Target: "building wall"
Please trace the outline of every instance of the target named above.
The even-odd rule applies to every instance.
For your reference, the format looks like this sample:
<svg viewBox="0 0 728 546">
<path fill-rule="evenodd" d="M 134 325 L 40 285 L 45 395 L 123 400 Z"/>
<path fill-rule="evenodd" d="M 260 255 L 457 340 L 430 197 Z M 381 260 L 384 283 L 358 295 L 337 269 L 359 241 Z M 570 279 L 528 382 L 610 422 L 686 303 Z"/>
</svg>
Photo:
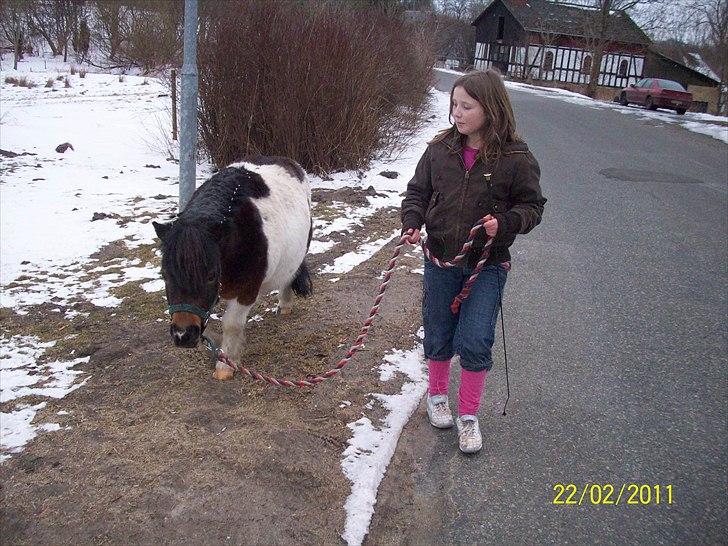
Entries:
<svg viewBox="0 0 728 546">
<path fill-rule="evenodd" d="M 687 90 L 693 94 L 693 105 L 690 109 L 690 111 L 702 112 L 718 115 L 718 110 L 719 88 L 694 85 L 688 85 Z"/>
<path fill-rule="evenodd" d="M 488 10 L 488 13 L 479 22 L 476 28 L 476 42 L 486 43 L 500 43 L 508 45 L 523 43 L 528 35 L 500 0 L 494 3 Z M 503 37 L 499 42 L 498 35 L 499 18 L 504 17 L 504 28 Z"/>
<path fill-rule="evenodd" d="M 589 51 L 575 47 L 553 46 L 543 46 L 533 42 L 527 46 L 506 46 L 499 44 L 476 42 L 475 63 L 476 68 L 488 68 L 495 66 L 505 74 L 519 78 L 580 84 L 587 84 L 589 80 L 588 68 L 584 63 L 586 58 L 592 56 Z M 645 58 L 643 54 L 615 50 L 603 56 L 600 71 L 598 85 L 621 88 L 635 82 L 642 77 Z M 621 66 L 624 72 L 619 72 Z"/>
</svg>

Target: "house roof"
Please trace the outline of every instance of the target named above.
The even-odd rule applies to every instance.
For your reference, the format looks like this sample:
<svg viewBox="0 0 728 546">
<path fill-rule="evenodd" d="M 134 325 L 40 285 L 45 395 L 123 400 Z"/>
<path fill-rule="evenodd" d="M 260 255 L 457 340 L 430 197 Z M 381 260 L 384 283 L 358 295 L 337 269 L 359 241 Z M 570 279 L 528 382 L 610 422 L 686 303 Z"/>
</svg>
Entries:
<svg viewBox="0 0 728 546">
<path fill-rule="evenodd" d="M 495 0 L 473 21 L 472 25 L 477 26 L 479 22 L 493 6 L 500 2 L 507 8 L 522 27 L 528 32 L 546 32 L 566 36 L 585 37 L 590 19 L 596 14 L 595 10 L 573 5 L 544 0 L 528 0 L 524 1 L 504 0 Z M 618 11 L 611 15 L 611 24 L 608 30 L 610 41 L 623 43 L 647 45 L 652 41 L 626 13 Z"/>
<path fill-rule="evenodd" d="M 671 61 L 684 66 L 711 79 L 715 82 L 720 82 L 720 78 L 704 60 L 696 47 L 674 40 L 667 40 L 662 42 L 656 42 L 650 45 L 650 50 Z"/>
<path fill-rule="evenodd" d="M 651 45 L 649 52 L 682 67 L 684 69 L 694 73 L 697 77 L 702 79 L 711 84 L 720 85 L 720 79 L 702 60 L 699 54 L 686 52 L 683 54 L 677 54 L 674 50 L 669 55 L 655 47 Z M 694 66 L 690 66 L 696 62 L 696 57 L 700 61 L 700 65 Z"/>
</svg>

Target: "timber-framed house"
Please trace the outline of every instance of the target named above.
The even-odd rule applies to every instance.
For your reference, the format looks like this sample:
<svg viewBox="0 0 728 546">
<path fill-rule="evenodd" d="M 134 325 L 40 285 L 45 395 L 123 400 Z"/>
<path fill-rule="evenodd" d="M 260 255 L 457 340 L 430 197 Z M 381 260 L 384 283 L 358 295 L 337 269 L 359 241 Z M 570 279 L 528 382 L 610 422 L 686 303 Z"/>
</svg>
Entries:
<svg viewBox="0 0 728 546">
<path fill-rule="evenodd" d="M 560 82 L 579 85 L 588 84 L 595 48 L 599 46 L 604 53 L 601 60 L 597 85 L 616 88 L 625 87 L 643 77 L 643 70 L 650 40 L 626 13 L 617 11 L 609 15 L 608 22 L 600 27 L 596 11 L 565 3 L 542 0 L 494 0 L 472 24 L 476 29 L 475 67 L 482 69 L 496 67 L 505 75 L 525 79 Z"/>
</svg>

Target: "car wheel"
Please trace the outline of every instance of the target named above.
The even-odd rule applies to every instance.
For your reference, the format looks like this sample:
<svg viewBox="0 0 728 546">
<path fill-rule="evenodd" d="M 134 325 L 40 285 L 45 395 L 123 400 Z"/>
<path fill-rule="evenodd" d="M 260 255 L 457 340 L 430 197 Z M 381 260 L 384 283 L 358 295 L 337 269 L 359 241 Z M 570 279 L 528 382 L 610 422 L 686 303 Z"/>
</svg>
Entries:
<svg viewBox="0 0 728 546">
<path fill-rule="evenodd" d="M 682 108 L 679 108 L 675 110 L 678 115 L 684 115 L 686 113 L 686 109 Z"/>
<path fill-rule="evenodd" d="M 622 92 L 619 98 L 619 103 L 623 106 L 627 106 L 629 103 L 626 98 L 626 93 L 624 92 Z"/>
<path fill-rule="evenodd" d="M 656 110 L 657 108 L 658 107 L 653 104 L 653 101 L 651 97 L 647 97 L 647 98 L 645 102 L 645 108 L 651 110 Z"/>
</svg>

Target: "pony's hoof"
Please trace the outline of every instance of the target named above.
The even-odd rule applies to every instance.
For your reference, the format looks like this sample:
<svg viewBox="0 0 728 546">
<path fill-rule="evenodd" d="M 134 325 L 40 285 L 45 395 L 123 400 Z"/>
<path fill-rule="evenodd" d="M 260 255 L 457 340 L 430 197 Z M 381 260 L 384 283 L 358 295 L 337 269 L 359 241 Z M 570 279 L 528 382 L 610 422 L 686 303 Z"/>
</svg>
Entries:
<svg viewBox="0 0 728 546">
<path fill-rule="evenodd" d="M 219 366 L 218 365 L 213 373 L 213 378 L 217 380 L 223 381 L 232 379 L 234 374 L 234 370 L 230 367 L 226 365 Z"/>
<path fill-rule="evenodd" d="M 292 313 L 292 308 L 290 307 L 277 307 L 276 311 L 278 315 L 285 316 L 291 315 Z"/>
</svg>

